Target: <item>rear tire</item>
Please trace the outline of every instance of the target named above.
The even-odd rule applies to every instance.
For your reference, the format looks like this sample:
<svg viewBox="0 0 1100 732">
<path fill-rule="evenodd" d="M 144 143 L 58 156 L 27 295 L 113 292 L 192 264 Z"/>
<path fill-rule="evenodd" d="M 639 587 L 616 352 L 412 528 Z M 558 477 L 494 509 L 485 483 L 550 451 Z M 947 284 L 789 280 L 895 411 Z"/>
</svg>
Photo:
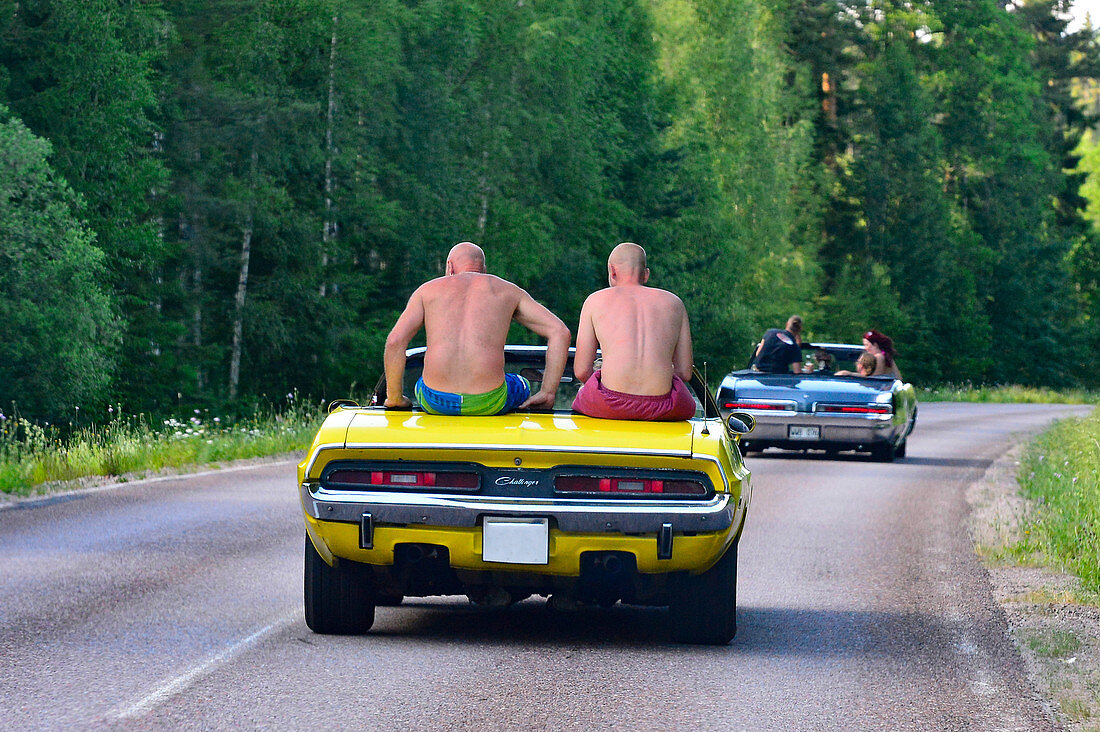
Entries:
<svg viewBox="0 0 1100 732">
<path fill-rule="evenodd" d="M 880 443 L 872 446 L 871 453 L 873 459 L 882 462 L 891 462 L 895 459 L 897 448 L 891 443 Z"/>
<path fill-rule="evenodd" d="M 305 539 L 304 595 L 305 619 L 308 627 L 316 633 L 349 635 L 366 633 L 372 626 L 375 614 L 376 596 L 372 573 L 367 566 L 346 560 L 337 559 L 335 566 L 329 567 L 317 552 L 308 534 Z"/>
<path fill-rule="evenodd" d="M 898 458 L 903 458 L 906 456 L 907 444 L 907 439 L 903 439 L 901 443 L 897 447 L 894 455 Z"/>
<path fill-rule="evenodd" d="M 727 645 L 736 634 L 736 601 L 737 545 L 736 541 L 712 568 L 699 575 L 680 576 L 673 584 L 669 607 L 673 641 L 680 643 L 716 645 Z"/>
<path fill-rule="evenodd" d="M 381 592 L 376 593 L 375 604 L 377 606 L 393 607 L 400 606 L 405 598 L 403 594 L 388 592 Z"/>
</svg>

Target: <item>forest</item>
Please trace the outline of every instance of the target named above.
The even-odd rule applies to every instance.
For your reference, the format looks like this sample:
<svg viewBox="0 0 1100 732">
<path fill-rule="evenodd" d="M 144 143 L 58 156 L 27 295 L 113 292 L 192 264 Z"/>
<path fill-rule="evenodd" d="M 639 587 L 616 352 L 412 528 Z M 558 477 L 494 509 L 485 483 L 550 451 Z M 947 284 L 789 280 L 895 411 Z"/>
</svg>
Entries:
<svg viewBox="0 0 1100 732">
<path fill-rule="evenodd" d="M 1070 31 L 1067 0 L 35 0 L 0 0 L 0 410 L 52 423 L 104 415 L 108 407 L 159 414 L 194 408 L 229 408 L 294 393 L 324 400 L 369 392 L 381 373 L 384 338 L 416 285 L 442 274 L 445 254 L 457 241 L 472 240 L 486 249 L 489 271 L 518 283 L 575 329 L 583 298 L 606 284 L 606 254 L 622 240 L 646 247 L 654 285 L 679 294 L 690 315 L 697 363 L 713 376 L 743 365 L 762 332 L 798 312 L 811 339 L 856 343 L 872 327 L 894 338 L 902 371 L 915 384 L 1007 384 L 1100 388 L 1100 149 L 1096 137 L 1100 49 L 1092 26 Z M 515 342 L 535 342 L 517 325 Z"/>
</svg>

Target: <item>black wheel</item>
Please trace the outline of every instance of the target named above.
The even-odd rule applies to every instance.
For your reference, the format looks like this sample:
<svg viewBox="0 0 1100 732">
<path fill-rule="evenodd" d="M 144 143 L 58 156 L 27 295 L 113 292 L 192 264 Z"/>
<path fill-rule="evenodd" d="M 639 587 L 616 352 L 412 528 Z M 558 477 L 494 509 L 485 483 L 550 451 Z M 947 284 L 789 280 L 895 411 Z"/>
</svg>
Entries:
<svg viewBox="0 0 1100 732">
<path fill-rule="evenodd" d="M 673 585 L 669 606 L 673 640 L 680 643 L 726 645 L 732 640 L 736 632 L 736 600 L 737 544 L 733 543 L 714 567 L 699 575 L 679 577 Z"/>
<path fill-rule="evenodd" d="M 389 607 L 398 606 L 403 602 L 404 596 L 403 594 L 388 592 L 380 592 L 376 593 L 375 606 L 385 606 Z"/>
<path fill-rule="evenodd" d="M 897 454 L 897 448 L 891 443 L 879 443 L 872 446 L 871 453 L 873 459 L 883 462 L 892 462 L 895 458 Z"/>
<path fill-rule="evenodd" d="M 904 458 L 906 455 L 907 443 L 907 439 L 904 439 L 897 447 L 894 455 L 898 458 Z"/>
<path fill-rule="evenodd" d="M 320 557 L 307 534 L 305 542 L 304 597 L 306 624 L 312 631 L 322 634 L 359 634 L 367 632 L 374 623 L 376 599 L 372 574 L 367 566 L 344 560 L 338 560 L 332 568 Z"/>
</svg>

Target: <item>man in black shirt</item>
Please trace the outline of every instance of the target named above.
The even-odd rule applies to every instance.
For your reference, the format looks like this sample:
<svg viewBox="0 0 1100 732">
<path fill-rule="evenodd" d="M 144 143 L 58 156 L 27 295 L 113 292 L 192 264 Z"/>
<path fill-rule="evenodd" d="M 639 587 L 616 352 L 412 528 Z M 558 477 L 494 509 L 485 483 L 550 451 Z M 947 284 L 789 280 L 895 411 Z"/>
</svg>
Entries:
<svg viewBox="0 0 1100 732">
<path fill-rule="evenodd" d="M 754 354 L 752 368 L 759 371 L 773 373 L 802 373 L 802 357 L 800 344 L 802 328 L 802 318 L 793 314 L 788 320 L 784 329 L 769 329 L 758 345 Z"/>
</svg>

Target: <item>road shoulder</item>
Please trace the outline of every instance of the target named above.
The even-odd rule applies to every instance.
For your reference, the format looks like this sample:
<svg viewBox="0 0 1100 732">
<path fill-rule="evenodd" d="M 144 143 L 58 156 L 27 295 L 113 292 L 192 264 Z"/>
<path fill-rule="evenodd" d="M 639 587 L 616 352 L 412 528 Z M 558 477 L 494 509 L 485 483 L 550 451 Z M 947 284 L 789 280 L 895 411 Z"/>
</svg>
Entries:
<svg viewBox="0 0 1100 732">
<path fill-rule="evenodd" d="M 970 487 L 966 496 L 971 508 L 969 530 L 977 552 L 988 572 L 994 596 L 1004 610 L 1011 635 L 1024 660 L 1031 680 L 1057 720 L 1070 732 L 1100 731 L 1100 608 L 1082 601 L 1086 595 L 1077 577 L 1056 567 L 1019 564 L 1004 550 L 1022 539 L 1028 502 L 1021 494 L 1016 475 L 1025 444 L 1019 444 L 993 463 L 981 479 Z"/>
<path fill-rule="evenodd" d="M 78 496 L 82 494 L 111 490 L 121 487 L 175 479 L 181 476 L 191 476 L 253 468 L 265 465 L 299 463 L 303 458 L 304 452 L 297 451 L 266 456 L 211 463 L 199 464 L 130 473 L 118 476 L 91 476 L 74 480 L 49 482 L 36 486 L 33 493 L 25 496 L 16 496 L 0 493 L 0 511 L 11 508 L 26 507 L 62 496 Z"/>
</svg>

